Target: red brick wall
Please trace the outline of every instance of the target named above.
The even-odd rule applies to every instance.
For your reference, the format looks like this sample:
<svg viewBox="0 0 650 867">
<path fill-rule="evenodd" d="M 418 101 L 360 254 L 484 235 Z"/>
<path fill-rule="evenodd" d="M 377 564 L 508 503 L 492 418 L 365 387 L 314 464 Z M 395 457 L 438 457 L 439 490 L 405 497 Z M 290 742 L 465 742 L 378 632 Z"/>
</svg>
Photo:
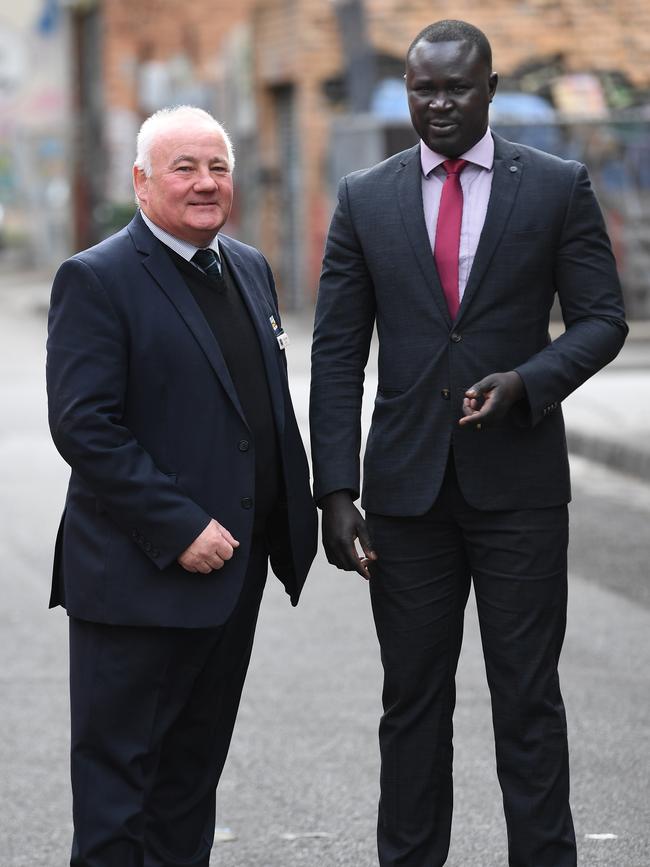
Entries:
<svg viewBox="0 0 650 867">
<path fill-rule="evenodd" d="M 107 109 L 137 110 L 137 67 L 143 59 L 166 60 L 180 53 L 190 57 L 195 73 L 207 83 L 215 79 L 220 45 L 237 23 L 248 20 L 252 28 L 255 95 L 257 105 L 259 164 L 268 177 L 282 170 L 277 144 L 274 87 L 293 84 L 297 114 L 300 179 L 300 221 L 304 239 L 302 259 L 304 295 L 309 298 L 315 291 L 331 205 L 324 186 L 330 120 L 333 109 L 323 94 L 323 82 L 340 74 L 341 52 L 334 5 L 328 0 L 195 0 L 181 5 L 175 0 L 104 0 L 104 72 Z M 495 0 L 489 5 L 469 0 L 366 0 L 369 38 L 377 51 L 401 59 L 414 35 L 432 21 L 447 17 L 465 18 L 484 30 L 492 43 L 495 69 L 503 75 L 512 74 L 521 64 L 562 54 L 567 71 L 620 70 L 638 87 L 650 88 L 650 4 L 645 0 Z M 281 198 L 272 183 L 259 193 L 259 243 L 276 266 L 284 254 L 277 219 Z"/>
<path fill-rule="evenodd" d="M 489 5 L 467 0 L 432 3 L 428 0 L 366 0 L 368 33 L 375 50 L 401 59 L 415 34 L 426 25 L 444 17 L 464 18 L 484 30 L 492 43 L 495 69 L 504 75 L 512 74 L 521 64 L 562 54 L 566 71 L 620 70 L 637 86 L 650 88 L 650 4 L 645 0 L 495 0 Z M 262 0 L 255 5 L 258 100 L 261 105 L 266 157 L 271 163 L 278 158 L 274 150 L 268 88 L 280 82 L 295 84 L 300 113 L 303 214 L 303 227 L 305 243 L 304 272 L 305 295 L 312 295 L 316 286 L 330 206 L 323 183 L 331 110 L 322 93 L 322 82 L 340 72 L 341 56 L 334 6 L 323 0 Z M 261 208 L 267 228 L 264 241 L 272 260 L 282 256 L 272 227 L 276 202 L 271 195 Z"/>
<path fill-rule="evenodd" d="M 214 74 L 215 61 L 222 41 L 234 25 L 248 17 L 254 0 L 192 0 L 183 4 L 176 0 L 103 0 L 102 7 L 104 26 L 104 77 L 107 108 L 137 109 L 137 63 L 147 60 L 167 60 L 181 54 L 189 58 L 199 79 L 210 81 Z"/>
</svg>

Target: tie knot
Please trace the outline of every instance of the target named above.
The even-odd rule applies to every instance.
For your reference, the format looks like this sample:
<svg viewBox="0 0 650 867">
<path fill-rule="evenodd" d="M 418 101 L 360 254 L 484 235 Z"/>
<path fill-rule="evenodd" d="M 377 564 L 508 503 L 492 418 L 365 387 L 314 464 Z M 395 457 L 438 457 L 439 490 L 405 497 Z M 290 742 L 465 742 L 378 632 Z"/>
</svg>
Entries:
<svg viewBox="0 0 650 867">
<path fill-rule="evenodd" d="M 448 176 L 449 175 L 459 175 L 468 164 L 468 161 L 463 159 L 452 159 L 443 161 L 442 165 Z"/>
<path fill-rule="evenodd" d="M 196 251 L 192 257 L 192 261 L 196 264 L 206 273 L 210 275 L 220 274 L 221 270 L 220 265 L 220 261 L 215 251 L 209 248 L 201 248 Z"/>
</svg>

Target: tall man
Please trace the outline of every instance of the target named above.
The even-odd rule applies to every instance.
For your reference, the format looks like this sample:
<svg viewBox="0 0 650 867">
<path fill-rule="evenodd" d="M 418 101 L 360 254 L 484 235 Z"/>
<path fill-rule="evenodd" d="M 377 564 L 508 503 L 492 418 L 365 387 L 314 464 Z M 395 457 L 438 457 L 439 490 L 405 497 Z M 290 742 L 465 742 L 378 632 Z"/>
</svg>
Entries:
<svg viewBox="0 0 650 867">
<path fill-rule="evenodd" d="M 417 146 L 342 180 L 327 244 L 317 306 L 313 352 L 311 422 L 316 497 L 323 510 L 323 540 L 330 563 L 368 578 L 385 675 L 380 740 L 382 763 L 378 834 L 381 867 L 440 867 L 447 859 L 452 811 L 452 718 L 465 603 L 473 579 L 492 705 L 498 769 L 506 816 L 510 867 L 570 867 L 577 862 L 570 809 L 566 725 L 557 669 L 566 618 L 568 463 L 560 401 L 618 353 L 627 332 L 615 266 L 601 216 L 584 167 L 501 139 L 488 129 L 488 109 L 498 84 L 486 35 L 465 22 L 443 20 L 422 30 L 408 50 L 405 77 L 412 123 L 421 140 Z M 353 504 L 359 493 L 360 412 L 363 377 L 374 324 L 379 338 L 379 383 L 364 464 L 363 517 Z M 549 311 L 557 294 L 567 331 L 552 343 L 548 335 Z"/>
<path fill-rule="evenodd" d="M 228 749 L 249 658 L 269 558 L 295 606 L 316 548 L 316 520 L 306 460 L 287 389 L 284 335 L 270 268 L 260 252 L 219 233 L 231 209 L 233 154 L 227 134 L 209 114 L 191 106 L 157 112 L 140 129 L 133 179 L 140 210 L 128 226 L 111 238 L 65 262 L 55 278 L 50 315 L 47 371 L 51 431 L 57 447 L 72 469 L 66 508 L 57 540 L 51 605 L 65 605 L 70 619 L 71 754 L 74 830 L 71 866 L 80 867 L 207 867 L 214 833 L 216 788 Z"/>
</svg>

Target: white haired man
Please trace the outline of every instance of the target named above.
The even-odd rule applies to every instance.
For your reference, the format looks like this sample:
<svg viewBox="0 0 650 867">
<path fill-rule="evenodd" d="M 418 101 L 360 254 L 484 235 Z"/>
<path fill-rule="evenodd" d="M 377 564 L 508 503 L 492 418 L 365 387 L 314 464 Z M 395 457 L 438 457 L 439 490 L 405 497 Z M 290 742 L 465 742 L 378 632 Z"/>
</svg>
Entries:
<svg viewBox="0 0 650 867">
<path fill-rule="evenodd" d="M 216 789 L 227 753 L 250 655 L 269 560 L 295 606 L 316 549 L 316 520 L 306 458 L 290 402 L 284 354 L 285 344 L 270 267 L 258 251 L 221 234 L 232 204 L 233 151 L 224 129 L 205 111 L 187 106 L 156 113 L 141 126 L 133 175 L 139 211 L 126 229 L 63 263 L 54 281 L 50 314 L 47 369 L 50 424 L 55 445 L 73 470 L 57 542 L 50 606 L 64 605 L 70 622 L 71 756 L 74 830 L 71 867 L 208 867 L 214 831 Z"/>
</svg>

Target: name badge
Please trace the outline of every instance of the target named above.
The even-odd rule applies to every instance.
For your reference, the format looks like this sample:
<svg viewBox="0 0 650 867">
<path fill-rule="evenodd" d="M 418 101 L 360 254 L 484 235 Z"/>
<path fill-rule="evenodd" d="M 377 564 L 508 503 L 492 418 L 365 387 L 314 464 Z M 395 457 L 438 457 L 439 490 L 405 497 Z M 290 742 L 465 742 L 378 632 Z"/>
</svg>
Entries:
<svg viewBox="0 0 650 867">
<path fill-rule="evenodd" d="M 285 331 L 279 326 L 274 316 L 272 315 L 268 318 L 277 340 L 280 350 L 285 350 L 289 343 L 290 342 L 289 337 Z"/>
</svg>

